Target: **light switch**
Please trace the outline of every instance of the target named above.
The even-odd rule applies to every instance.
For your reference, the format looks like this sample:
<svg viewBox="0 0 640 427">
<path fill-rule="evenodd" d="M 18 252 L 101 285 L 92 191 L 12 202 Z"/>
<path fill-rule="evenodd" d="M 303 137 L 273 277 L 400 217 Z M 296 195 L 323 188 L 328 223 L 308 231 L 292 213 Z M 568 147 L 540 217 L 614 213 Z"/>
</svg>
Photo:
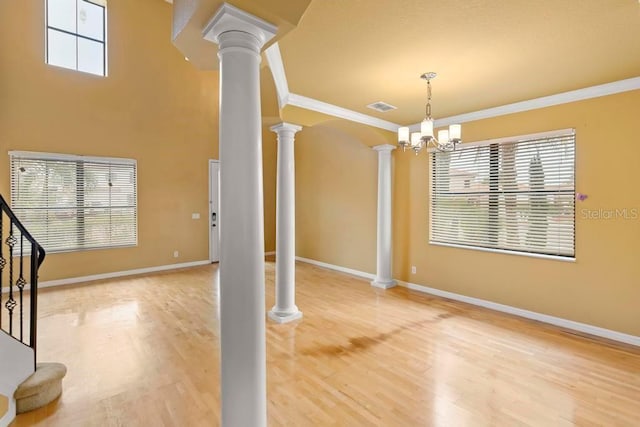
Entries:
<svg viewBox="0 0 640 427">
<path fill-rule="evenodd" d="M 192 213 L 192 219 L 200 219 L 200 214 L 198 213 Z"/>
</svg>

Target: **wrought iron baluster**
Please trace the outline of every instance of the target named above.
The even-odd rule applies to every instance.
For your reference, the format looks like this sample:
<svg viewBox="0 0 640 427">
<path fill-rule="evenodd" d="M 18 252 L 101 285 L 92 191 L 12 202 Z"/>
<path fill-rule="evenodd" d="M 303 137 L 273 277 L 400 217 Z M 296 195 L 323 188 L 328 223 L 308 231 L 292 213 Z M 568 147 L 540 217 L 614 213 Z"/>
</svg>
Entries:
<svg viewBox="0 0 640 427">
<path fill-rule="evenodd" d="M 9 334 L 13 336 L 13 312 L 16 305 L 16 302 L 13 296 L 13 288 L 14 284 L 13 277 L 13 263 L 14 253 L 13 249 L 17 241 L 13 234 L 13 220 L 10 221 L 9 235 L 5 242 L 9 248 L 9 297 L 5 304 L 5 306 L 9 312 Z"/>
<path fill-rule="evenodd" d="M 30 281 L 31 285 L 30 294 L 30 340 L 29 345 L 34 351 L 34 364 L 35 362 L 36 351 L 37 321 L 37 296 L 38 288 L 37 284 L 38 280 L 38 269 L 44 258 L 44 252 L 40 252 L 39 245 L 34 241 L 32 241 L 31 250 L 31 256 Z"/>
<path fill-rule="evenodd" d="M 24 288 L 26 284 L 23 273 L 23 269 L 24 251 L 23 252 L 24 237 L 21 231 L 20 238 L 20 258 L 19 277 L 16 283 L 19 290 L 19 299 L 20 311 L 19 315 L 20 325 L 20 341 L 24 342 L 23 330 L 24 316 L 24 311 L 23 294 Z"/>
<path fill-rule="evenodd" d="M 38 271 L 46 256 L 46 252 L 22 224 L 12 211 L 4 199 L 0 194 L 0 328 L 14 337 L 13 324 L 13 314 L 19 315 L 19 335 L 16 331 L 16 336 L 22 343 L 31 347 L 36 355 L 37 333 L 37 291 Z M 28 316 L 29 316 L 29 343 L 25 342 L 24 329 L 25 316 L 24 297 L 24 290 L 28 283 L 30 284 Z M 24 260 L 25 254 L 25 244 L 31 248 L 29 264 L 29 281 L 26 280 Z M 9 224 L 9 229 L 6 234 L 4 229 L 5 221 Z M 7 297 L 3 298 L 2 291 L 8 289 Z M 4 314 L 4 310 L 7 310 L 8 326 Z M 14 281 L 14 267 L 16 270 L 17 280 Z M 7 246 L 9 255 L 5 255 L 5 246 Z M 19 303 L 19 313 L 15 311 Z M 15 295 L 15 286 L 19 295 Z M 19 241 L 16 232 L 20 233 Z M 19 255 L 20 260 L 14 260 Z M 34 371 L 36 358 L 34 356 Z M 10 264 L 7 272 L 7 264 Z"/>
<path fill-rule="evenodd" d="M 3 217 L 4 211 L 0 209 L 0 329 L 2 329 L 2 299 L 3 279 L 4 273 L 3 275 L 4 268 L 6 264 L 6 261 L 3 255 L 3 244 L 2 246 L 3 238 Z M 4 206 L 0 201 L 0 207 Z"/>
</svg>

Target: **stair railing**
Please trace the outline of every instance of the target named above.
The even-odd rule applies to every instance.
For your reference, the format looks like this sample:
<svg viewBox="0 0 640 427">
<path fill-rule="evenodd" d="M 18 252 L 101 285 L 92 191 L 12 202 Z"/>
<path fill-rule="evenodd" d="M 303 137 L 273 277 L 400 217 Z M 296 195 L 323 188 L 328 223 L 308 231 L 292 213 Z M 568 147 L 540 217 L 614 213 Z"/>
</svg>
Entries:
<svg viewBox="0 0 640 427">
<path fill-rule="evenodd" d="M 13 212 L 4 198 L 0 194 L 0 329 L 19 341 L 33 349 L 35 357 L 37 338 L 37 318 L 38 270 L 45 258 L 45 251 L 22 224 Z M 27 339 L 24 332 L 25 313 L 28 309 L 29 334 Z M 24 301 L 28 285 L 28 308 Z M 28 261 L 28 277 L 25 266 Z M 13 319 L 16 314 L 18 319 Z"/>
</svg>

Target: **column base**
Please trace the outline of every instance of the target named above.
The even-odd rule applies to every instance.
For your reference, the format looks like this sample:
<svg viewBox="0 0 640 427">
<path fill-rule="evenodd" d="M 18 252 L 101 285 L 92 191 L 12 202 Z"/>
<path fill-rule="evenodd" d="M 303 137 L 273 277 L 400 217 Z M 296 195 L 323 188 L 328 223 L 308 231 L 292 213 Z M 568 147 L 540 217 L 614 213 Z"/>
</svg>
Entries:
<svg viewBox="0 0 640 427">
<path fill-rule="evenodd" d="M 287 313 L 277 312 L 272 309 L 272 310 L 268 312 L 268 317 L 273 321 L 280 324 L 287 323 L 303 318 L 303 313 L 298 310 L 291 313 Z"/>
<path fill-rule="evenodd" d="M 371 281 L 371 286 L 382 289 L 388 289 L 396 286 L 397 282 L 394 280 L 385 280 L 373 279 L 375 280 Z"/>
</svg>

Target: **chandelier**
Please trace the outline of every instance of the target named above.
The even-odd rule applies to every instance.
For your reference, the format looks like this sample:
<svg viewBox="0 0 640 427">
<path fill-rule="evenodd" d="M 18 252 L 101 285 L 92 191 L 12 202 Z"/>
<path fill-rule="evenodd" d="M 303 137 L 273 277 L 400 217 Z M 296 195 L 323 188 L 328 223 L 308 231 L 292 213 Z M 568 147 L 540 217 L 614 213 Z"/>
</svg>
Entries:
<svg viewBox="0 0 640 427">
<path fill-rule="evenodd" d="M 427 103 L 425 109 L 425 117 L 420 126 L 420 132 L 414 132 L 410 133 L 409 127 L 400 127 L 398 130 L 398 144 L 402 147 L 404 152 L 408 148 L 413 149 L 417 156 L 421 149 L 430 145 L 441 151 L 451 151 L 455 150 L 456 145 L 461 142 L 461 124 L 451 124 L 448 129 L 438 130 L 438 138 L 436 139 L 434 135 L 434 121 L 431 116 L 431 100 L 432 96 L 431 85 L 431 80 L 435 78 L 437 74 L 434 72 L 426 72 L 419 77 L 427 81 Z"/>
</svg>

